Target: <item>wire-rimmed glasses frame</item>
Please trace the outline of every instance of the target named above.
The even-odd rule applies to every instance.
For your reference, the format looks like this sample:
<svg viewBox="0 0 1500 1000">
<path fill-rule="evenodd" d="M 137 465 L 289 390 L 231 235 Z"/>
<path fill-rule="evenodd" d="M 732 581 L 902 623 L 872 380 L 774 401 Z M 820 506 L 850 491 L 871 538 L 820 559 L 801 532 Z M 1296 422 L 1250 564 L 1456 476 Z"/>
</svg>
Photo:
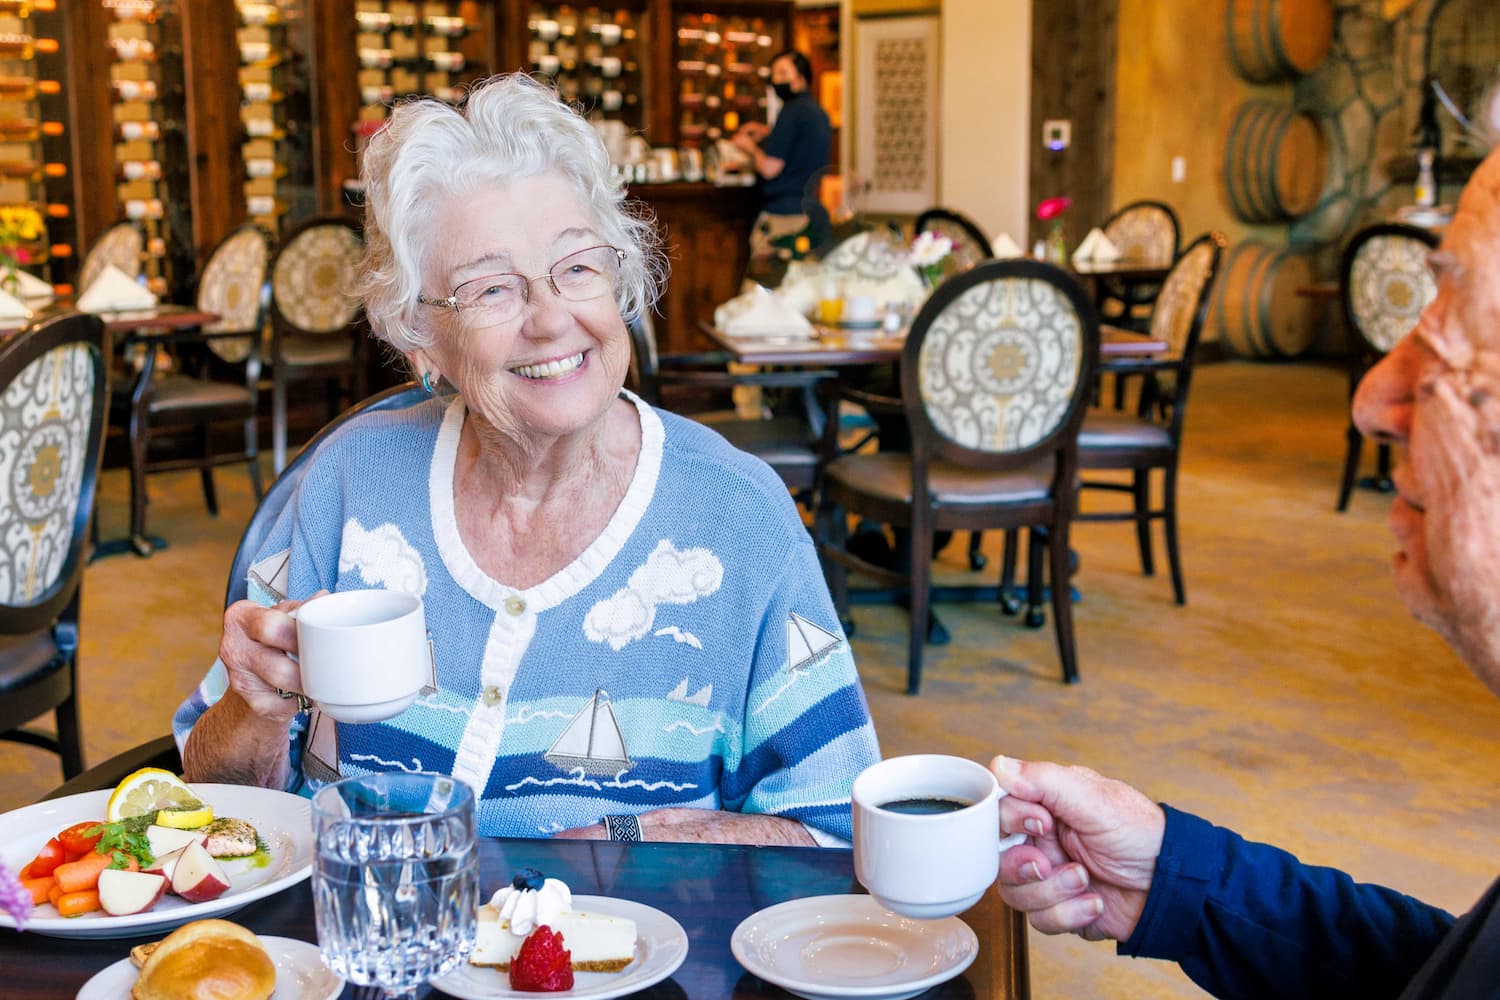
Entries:
<svg viewBox="0 0 1500 1000">
<path fill-rule="evenodd" d="M 419 292 L 417 300 L 420 304 L 452 309 L 459 315 L 479 319 L 491 326 L 506 323 L 520 316 L 529 302 L 532 283 L 544 278 L 558 299 L 576 302 L 600 298 L 616 290 L 621 269 L 626 258 L 626 251 L 608 244 L 600 244 L 571 252 L 553 263 L 546 272 L 531 277 L 512 271 L 482 276 L 460 283 L 447 298 L 433 298 Z"/>
</svg>

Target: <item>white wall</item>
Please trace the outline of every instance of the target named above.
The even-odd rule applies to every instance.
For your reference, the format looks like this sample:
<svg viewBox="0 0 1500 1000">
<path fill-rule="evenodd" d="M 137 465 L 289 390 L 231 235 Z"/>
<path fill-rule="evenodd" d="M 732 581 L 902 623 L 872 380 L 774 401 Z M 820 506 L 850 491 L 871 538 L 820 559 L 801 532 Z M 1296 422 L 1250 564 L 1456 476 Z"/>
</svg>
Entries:
<svg viewBox="0 0 1500 1000">
<path fill-rule="evenodd" d="M 1029 213 L 1029 113 L 1031 26 L 1031 0 L 942 0 L 940 202 L 973 217 L 991 236 L 1004 231 L 1024 245 Z"/>
</svg>

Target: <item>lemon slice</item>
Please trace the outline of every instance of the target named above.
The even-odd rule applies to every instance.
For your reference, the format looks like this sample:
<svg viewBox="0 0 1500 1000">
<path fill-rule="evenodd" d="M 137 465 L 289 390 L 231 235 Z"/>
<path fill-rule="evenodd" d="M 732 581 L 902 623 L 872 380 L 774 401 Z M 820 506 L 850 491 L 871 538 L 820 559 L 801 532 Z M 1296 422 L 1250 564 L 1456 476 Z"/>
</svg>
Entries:
<svg viewBox="0 0 1500 1000">
<path fill-rule="evenodd" d="M 201 804 L 197 809 L 190 806 L 158 810 L 154 823 L 160 826 L 187 830 L 196 829 L 210 823 L 214 818 L 214 812 L 211 806 Z"/>
<path fill-rule="evenodd" d="M 143 768 L 132 773 L 119 783 L 110 796 L 106 810 L 106 821 L 114 822 L 163 810 L 202 810 L 204 806 L 190 787 L 170 771 L 158 768 Z"/>
</svg>

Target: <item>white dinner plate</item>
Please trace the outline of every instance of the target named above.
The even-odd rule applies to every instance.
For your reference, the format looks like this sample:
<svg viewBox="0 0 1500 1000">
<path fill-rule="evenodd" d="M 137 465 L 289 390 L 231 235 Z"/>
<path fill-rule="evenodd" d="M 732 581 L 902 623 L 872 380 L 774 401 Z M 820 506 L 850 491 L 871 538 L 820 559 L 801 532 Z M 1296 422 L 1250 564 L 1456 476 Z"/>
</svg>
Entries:
<svg viewBox="0 0 1500 1000">
<path fill-rule="evenodd" d="M 322 963 L 317 945 L 295 939 L 261 935 L 260 940 L 276 966 L 276 987 L 269 1000 L 331 1000 L 343 990 L 344 982 Z M 77 994 L 77 1000 L 128 1000 L 139 973 L 127 957 L 102 970 L 89 980 Z"/>
<path fill-rule="evenodd" d="M 138 936 L 172 928 L 195 919 L 221 916 L 306 879 L 311 874 L 314 852 L 309 800 L 278 790 L 227 784 L 195 784 L 190 787 L 220 816 L 244 819 L 255 828 L 268 848 L 268 858 L 221 860 L 231 885 L 218 899 L 194 904 L 168 893 L 148 912 L 124 916 L 110 916 L 98 911 L 71 918 L 58 917 L 50 905 L 37 906 L 26 926 L 26 931 L 61 938 L 109 938 Z M 111 790 L 100 790 L 38 803 L 0 815 L 0 857 L 12 872 L 31 861 L 48 839 L 74 823 L 90 820 L 102 822 Z M 14 919 L 0 910 L 0 927 L 15 927 Z"/>
<path fill-rule="evenodd" d="M 838 998 L 863 998 L 895 1000 L 912 997 L 965 971 L 978 954 L 978 939 L 967 924 L 955 917 L 926 921 L 913 920 L 887 911 L 867 895 L 850 894 L 795 899 L 763 909 L 742 921 L 731 936 L 731 950 L 738 961 L 752 974 L 807 1000 Z"/>
<path fill-rule="evenodd" d="M 545 994 L 549 997 L 606 1000 L 642 990 L 670 976 L 686 959 L 689 939 L 680 924 L 664 912 L 633 901 L 602 896 L 574 895 L 573 907 L 578 910 L 631 919 L 635 922 L 637 933 L 635 960 L 621 971 L 614 973 L 574 972 L 575 984 L 572 990 Z M 430 981 L 432 986 L 463 1000 L 534 1000 L 541 994 L 511 991 L 507 972 L 465 964 L 459 969 Z"/>
</svg>

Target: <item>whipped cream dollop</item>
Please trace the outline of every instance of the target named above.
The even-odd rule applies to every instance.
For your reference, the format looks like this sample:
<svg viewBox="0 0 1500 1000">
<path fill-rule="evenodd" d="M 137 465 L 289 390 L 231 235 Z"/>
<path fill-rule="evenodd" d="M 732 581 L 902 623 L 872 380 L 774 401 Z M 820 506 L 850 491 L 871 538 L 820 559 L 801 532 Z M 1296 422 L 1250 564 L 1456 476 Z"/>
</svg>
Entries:
<svg viewBox="0 0 1500 1000">
<path fill-rule="evenodd" d="M 496 891 L 489 903 L 508 924 L 511 932 L 521 936 L 529 935 L 537 926 L 550 925 L 561 913 L 571 911 L 571 891 L 564 881 L 554 878 L 545 878 L 540 888 L 518 887 L 514 882 Z"/>
</svg>

